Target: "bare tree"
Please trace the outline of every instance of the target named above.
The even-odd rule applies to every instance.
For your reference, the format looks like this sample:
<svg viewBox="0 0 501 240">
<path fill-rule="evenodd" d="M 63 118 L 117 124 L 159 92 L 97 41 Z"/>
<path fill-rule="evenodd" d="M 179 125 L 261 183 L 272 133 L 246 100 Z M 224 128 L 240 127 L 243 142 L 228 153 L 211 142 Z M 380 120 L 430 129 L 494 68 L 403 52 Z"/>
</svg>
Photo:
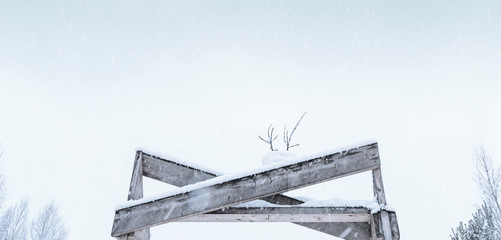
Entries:
<svg viewBox="0 0 501 240">
<path fill-rule="evenodd" d="M 27 236 L 27 224 L 28 214 L 29 200 L 25 199 L 15 206 L 9 207 L 2 216 L 0 220 L 1 227 L 4 229 L 0 233 L 1 239 L 16 240 L 25 240 Z"/>
<path fill-rule="evenodd" d="M 501 206 L 500 208 L 501 192 L 500 184 L 501 182 L 501 169 L 498 167 L 493 165 L 492 159 L 487 154 L 484 147 L 481 146 L 477 148 L 475 157 L 476 163 L 477 177 L 478 183 L 482 193 L 482 197 L 485 203 L 492 213 L 492 216 L 494 220 L 494 226 L 498 236 L 501 236 Z"/>
<path fill-rule="evenodd" d="M 308 112 L 305 112 L 298 121 L 290 133 L 289 134 L 289 130 L 287 130 L 286 126 L 284 127 L 283 140 L 286 146 L 286 148 L 287 152 L 290 148 L 294 147 L 299 146 L 299 144 L 295 144 L 291 145 L 291 143 L 292 137 L 295 131 L 303 118 L 306 114 Z"/>
<path fill-rule="evenodd" d="M 0 170 L 0 240 L 27 240 L 28 222 L 28 214 L 29 202 L 26 198 L 14 206 L 4 209 L 3 203 L 6 195 L 5 182 L 5 178 Z M 67 234 L 62 221 L 58 214 L 57 206 L 53 201 L 45 206 L 37 218 L 32 221 L 30 232 L 31 234 L 31 240 L 65 240 Z M 0 157 L 2 153 L 0 149 Z"/>
<path fill-rule="evenodd" d="M 271 123 L 267 131 L 267 138 L 266 140 L 260 136 L 259 135 L 259 139 L 260 139 L 266 143 L 270 145 L 270 150 L 272 151 L 276 151 L 278 150 L 273 147 L 273 141 L 279 136 L 274 136 L 274 126 L 273 128 Z"/>
<path fill-rule="evenodd" d="M 3 206 L 6 195 L 5 182 L 5 180 L 4 176 L 1 171 L 0 172 L 0 210 L 3 209 L 4 205 Z M 1 152 L 0 154 L 1 156 Z"/>
<path fill-rule="evenodd" d="M 473 218 L 466 223 L 465 224 L 461 222 L 457 228 L 452 230 L 451 240 L 491 240 L 501 239 L 501 209 L 500 205 L 501 195 L 501 169 L 493 164 L 492 160 L 486 152 L 483 146 L 481 146 L 476 149 L 475 156 L 476 174 L 479 187 L 480 187 L 483 203 L 472 216 Z"/>
<path fill-rule="evenodd" d="M 0 210 L 4 207 L 3 205 L 6 195 L 5 183 L 5 179 L 3 174 L 1 170 L 0 173 Z M 0 148 L 0 157 L 2 156 L 2 152 Z M 1 149 L 1 144 L 0 147 Z"/>
<path fill-rule="evenodd" d="M 58 212 L 58 206 L 53 202 L 51 202 L 45 206 L 37 218 L 33 220 L 31 228 L 31 240 L 62 240 L 66 239 L 67 231 L 66 231 L 62 220 Z"/>
</svg>

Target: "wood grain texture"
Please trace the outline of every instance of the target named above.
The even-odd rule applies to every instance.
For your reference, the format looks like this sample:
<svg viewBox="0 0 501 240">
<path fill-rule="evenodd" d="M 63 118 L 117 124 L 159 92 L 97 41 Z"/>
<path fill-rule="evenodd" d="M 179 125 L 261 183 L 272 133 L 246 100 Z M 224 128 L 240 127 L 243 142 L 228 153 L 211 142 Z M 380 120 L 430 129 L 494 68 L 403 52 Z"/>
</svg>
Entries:
<svg viewBox="0 0 501 240">
<path fill-rule="evenodd" d="M 178 221 L 182 219 L 209 212 L 284 192 L 357 173 L 374 169 L 379 167 L 380 163 L 377 142 L 341 153 L 336 153 L 289 165 L 225 182 L 197 189 L 184 193 L 159 199 L 154 201 L 130 207 L 116 211 L 112 232 L 112 237 L 173 221 Z"/>
<path fill-rule="evenodd" d="M 181 187 L 210 179 L 219 176 L 214 173 L 205 171 L 189 166 L 155 156 L 142 152 L 143 159 L 143 176 L 151 178 L 174 186 Z M 305 202 L 280 194 L 271 196 L 265 197 L 261 199 L 270 203 L 281 205 L 297 205 Z"/>
<path fill-rule="evenodd" d="M 370 224 L 363 222 L 357 222 L 353 223 L 349 222 L 341 222 L 337 223 L 296 223 L 302 226 L 334 236 L 347 240 L 366 240 L 371 239 Z"/>
<path fill-rule="evenodd" d="M 143 170 L 142 174 L 147 177 L 172 185 L 179 187 L 207 180 L 213 178 L 218 175 L 211 173 L 185 165 L 164 159 L 142 152 L 141 151 L 143 158 Z"/>
<path fill-rule="evenodd" d="M 373 182 L 373 190 L 379 204 L 385 206 L 387 205 L 386 198 L 383 183 L 382 175 L 380 167 L 372 170 Z M 380 221 L 380 224 L 375 225 L 376 229 L 376 233 L 378 233 L 382 231 L 384 240 L 392 240 L 392 235 L 390 223 L 390 218 L 388 212 L 383 209 L 378 215 L 378 221 Z M 382 228 L 378 230 L 377 228 Z"/>
<path fill-rule="evenodd" d="M 179 163 L 143 152 L 143 175 L 168 184 L 180 187 L 206 180 L 216 177 L 216 174 L 198 169 L 194 167 Z M 369 223 L 334 222 L 292 222 L 293 224 L 304 227 L 336 237 L 342 236 L 347 240 L 354 240 L 369 239 L 370 235 Z M 304 203 L 303 201 L 281 194 L 271 195 L 260 199 L 267 202 L 278 205 L 298 205 Z M 233 207 L 228 208 L 232 209 Z"/>
<path fill-rule="evenodd" d="M 129 189 L 128 196 L 127 200 L 137 200 L 143 198 L 143 156 L 142 152 L 136 152 L 133 170 Z M 149 228 L 147 228 L 123 235 L 118 237 L 118 239 L 123 240 L 150 240 L 150 232 Z"/>
<path fill-rule="evenodd" d="M 219 210 L 179 220 L 179 222 L 306 222 L 364 222 L 368 223 L 372 217 L 368 209 L 361 207 L 253 207 L 249 208 L 245 207 L 233 207 L 223 210 Z"/>
</svg>

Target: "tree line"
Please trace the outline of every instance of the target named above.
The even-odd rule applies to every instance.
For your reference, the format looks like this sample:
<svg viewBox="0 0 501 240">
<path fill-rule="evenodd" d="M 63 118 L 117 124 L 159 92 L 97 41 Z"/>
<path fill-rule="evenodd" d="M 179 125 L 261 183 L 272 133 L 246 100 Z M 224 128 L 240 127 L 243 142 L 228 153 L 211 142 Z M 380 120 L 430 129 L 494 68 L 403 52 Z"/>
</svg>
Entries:
<svg viewBox="0 0 501 240">
<path fill-rule="evenodd" d="M 51 202 L 45 205 L 40 211 L 37 216 L 31 219 L 28 213 L 30 203 L 26 198 L 13 206 L 5 207 L 5 202 L 7 195 L 5 180 L 5 177 L 0 169 L 0 240 L 67 240 L 67 230 L 66 230 L 62 219 L 59 214 L 58 207 L 55 202 Z"/>
</svg>

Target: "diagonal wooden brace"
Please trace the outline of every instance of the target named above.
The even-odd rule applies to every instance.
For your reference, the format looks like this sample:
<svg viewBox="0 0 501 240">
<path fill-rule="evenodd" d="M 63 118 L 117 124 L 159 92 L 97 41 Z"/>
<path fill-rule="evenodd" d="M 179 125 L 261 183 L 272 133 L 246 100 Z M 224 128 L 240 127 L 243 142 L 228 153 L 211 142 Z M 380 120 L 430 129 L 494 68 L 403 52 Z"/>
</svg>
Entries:
<svg viewBox="0 0 501 240">
<path fill-rule="evenodd" d="M 138 151 L 136 153 L 133 170 L 127 200 L 137 200 L 143 198 L 143 163 L 144 161 L 142 152 Z M 150 240 L 150 233 L 149 228 L 146 229 L 140 230 L 130 233 L 122 235 L 117 237 L 117 239 L 122 240 Z"/>
<path fill-rule="evenodd" d="M 287 165 L 282 167 L 242 177 L 174 195 L 122 209 L 116 211 L 112 232 L 114 237 L 169 222 L 176 221 L 254 200 L 330 180 L 378 168 L 380 164 L 379 155 L 376 143 L 342 152 Z"/>
<path fill-rule="evenodd" d="M 156 156 L 143 152 L 143 175 L 150 178 L 175 186 L 181 187 L 210 179 L 218 176 L 217 174 L 209 171 L 200 169 Z M 324 233 L 333 236 L 338 237 L 342 236 L 345 240 L 362 240 L 369 239 L 371 235 L 369 223 L 353 222 L 291 222 L 294 224 Z M 260 199 L 272 204 L 281 205 L 298 205 L 305 202 L 282 194 L 271 195 Z"/>
</svg>

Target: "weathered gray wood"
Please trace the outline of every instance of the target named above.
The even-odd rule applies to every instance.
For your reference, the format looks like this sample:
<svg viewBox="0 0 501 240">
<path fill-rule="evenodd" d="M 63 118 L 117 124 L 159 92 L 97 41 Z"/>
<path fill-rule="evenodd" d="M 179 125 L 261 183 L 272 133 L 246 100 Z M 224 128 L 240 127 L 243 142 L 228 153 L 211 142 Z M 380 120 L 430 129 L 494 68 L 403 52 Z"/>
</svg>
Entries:
<svg viewBox="0 0 501 240">
<path fill-rule="evenodd" d="M 179 163 L 143 152 L 143 172 L 144 176 L 172 185 L 180 187 L 217 177 L 217 174 L 198 169 L 194 167 Z M 291 223 L 314 230 L 322 232 L 326 234 L 338 237 L 343 235 L 345 240 L 356 240 L 367 239 L 371 236 L 370 234 L 369 223 L 351 223 L 347 222 L 319 223 L 307 222 L 309 223 L 293 222 Z M 298 205 L 304 203 L 303 201 L 280 194 L 265 197 L 260 199 L 267 202 L 279 205 Z"/>
<path fill-rule="evenodd" d="M 137 200 L 143 198 L 143 180 L 142 176 L 143 168 L 142 152 L 136 152 L 136 153 L 131 181 L 129 189 L 128 196 L 127 200 Z"/>
<path fill-rule="evenodd" d="M 300 225 L 312 229 L 334 236 L 347 240 L 366 240 L 371 238 L 370 225 L 369 223 L 361 222 L 357 222 L 353 223 L 349 222 L 341 222 L 337 223 L 297 223 Z"/>
<path fill-rule="evenodd" d="M 278 168 L 205 187 L 184 193 L 159 199 L 154 201 L 122 209 L 116 211 L 112 232 L 112 236 L 116 236 L 146 228 L 212 211 L 288 191 L 365 171 L 371 170 L 379 167 L 380 163 L 377 142 L 341 153 L 332 154 Z"/>
<path fill-rule="evenodd" d="M 373 182 L 373 186 L 374 194 L 376 195 L 378 203 L 387 205 L 382 178 L 381 169 L 379 168 L 375 168 L 377 169 L 372 170 Z"/>
<path fill-rule="evenodd" d="M 384 240 L 383 221 L 381 216 L 383 212 L 379 212 L 374 214 L 373 215 L 372 222 L 372 226 L 371 226 L 373 234 L 373 239 L 380 240 Z M 388 215 L 391 227 L 392 239 L 393 240 L 398 240 L 400 239 L 400 235 L 397 220 L 396 213 L 394 212 L 389 211 L 385 211 Z"/>
<path fill-rule="evenodd" d="M 376 196 L 377 200 L 380 205 L 386 206 L 387 203 L 385 194 L 384 189 L 381 171 L 380 167 L 372 170 L 373 180 L 373 187 L 374 193 Z M 392 240 L 392 235 L 389 216 L 388 212 L 384 210 L 383 210 L 377 215 L 378 217 L 377 221 L 381 220 L 381 224 L 376 224 L 375 226 L 376 228 L 381 227 L 382 229 L 383 235 L 383 239 L 386 240 Z M 376 233 L 378 233 L 380 229 L 376 229 Z"/>
<path fill-rule="evenodd" d="M 131 181 L 129 189 L 128 196 L 127 200 L 137 200 L 143 198 L 143 160 L 143 156 L 142 152 L 136 152 L 136 153 Z M 119 240 L 150 240 L 150 232 L 149 228 L 140 230 L 118 237 Z"/>
<path fill-rule="evenodd" d="M 400 238 L 400 234 L 398 224 L 397 217 L 395 212 L 389 212 L 390 221 L 392 236 L 393 240 L 399 240 Z"/>
<path fill-rule="evenodd" d="M 145 176 L 174 186 L 181 187 L 210 179 L 216 177 L 216 174 L 195 168 L 194 167 L 182 164 L 142 152 L 143 160 L 143 175 Z M 271 203 L 281 205 L 295 205 L 304 203 L 305 202 L 283 195 L 279 194 L 277 195 L 270 196 L 260 199 Z"/>
<path fill-rule="evenodd" d="M 372 217 L 368 209 L 361 207 L 253 207 L 249 208 L 245 207 L 234 207 L 223 210 L 219 210 L 182 219 L 178 222 L 365 222 L 369 222 Z"/>
<path fill-rule="evenodd" d="M 207 172 L 196 168 L 164 159 L 142 152 L 143 158 L 143 175 L 150 178 L 172 185 L 179 187 L 207 180 L 213 178 L 217 176 L 216 174 Z"/>
</svg>

